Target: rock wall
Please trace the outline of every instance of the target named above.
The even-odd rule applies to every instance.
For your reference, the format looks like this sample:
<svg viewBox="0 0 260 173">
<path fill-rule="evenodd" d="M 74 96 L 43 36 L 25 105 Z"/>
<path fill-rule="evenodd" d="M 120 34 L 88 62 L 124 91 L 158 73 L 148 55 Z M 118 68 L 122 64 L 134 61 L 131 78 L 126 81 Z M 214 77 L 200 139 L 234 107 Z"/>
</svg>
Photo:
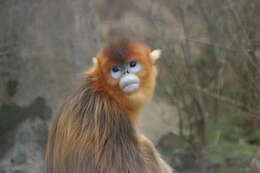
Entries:
<svg viewBox="0 0 260 173">
<path fill-rule="evenodd" d="M 5 173 L 14 172 L 39 173 L 43 172 L 43 160 L 45 147 L 47 139 L 48 123 L 50 118 L 60 101 L 73 87 L 73 86 L 80 77 L 80 73 L 87 67 L 90 59 L 98 49 L 98 35 L 96 32 L 94 2 L 77 0 L 72 2 L 68 1 L 59 1 L 45 0 L 35 1 L 31 0 L 21 1 L 10 0 L 12 1 L 2 1 L 0 5 L 0 19 L 1 23 L 0 32 L 0 105 L 0 142 L 0 172 Z"/>
</svg>

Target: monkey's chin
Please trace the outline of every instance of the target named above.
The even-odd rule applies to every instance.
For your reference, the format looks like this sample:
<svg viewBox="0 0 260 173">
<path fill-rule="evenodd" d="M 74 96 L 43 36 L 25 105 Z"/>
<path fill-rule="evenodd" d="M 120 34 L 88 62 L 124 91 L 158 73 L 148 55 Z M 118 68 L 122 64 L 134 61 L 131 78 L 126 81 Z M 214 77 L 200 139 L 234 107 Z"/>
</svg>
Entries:
<svg viewBox="0 0 260 173">
<path fill-rule="evenodd" d="M 127 93 L 131 93 L 135 91 L 139 88 L 139 84 L 137 83 L 134 83 L 130 84 L 126 86 L 122 89 L 123 91 L 123 92 Z"/>
</svg>

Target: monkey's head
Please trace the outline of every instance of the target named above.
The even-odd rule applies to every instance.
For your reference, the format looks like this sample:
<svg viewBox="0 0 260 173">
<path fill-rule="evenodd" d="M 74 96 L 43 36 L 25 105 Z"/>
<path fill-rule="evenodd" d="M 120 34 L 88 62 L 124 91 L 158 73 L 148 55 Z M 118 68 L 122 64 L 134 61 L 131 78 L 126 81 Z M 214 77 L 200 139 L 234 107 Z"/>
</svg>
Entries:
<svg viewBox="0 0 260 173">
<path fill-rule="evenodd" d="M 105 85 L 105 86 L 100 87 L 111 95 L 115 97 L 120 100 L 127 98 L 131 102 L 136 102 L 137 104 L 144 103 L 150 98 L 153 93 L 155 85 L 155 79 L 157 75 L 157 70 L 155 66 L 155 62 L 160 56 L 160 50 L 151 51 L 149 47 L 144 44 L 137 41 L 131 40 L 118 40 L 112 42 L 102 49 L 93 60 L 95 65 L 93 69 L 96 73 L 94 74 L 99 75 L 100 84 Z"/>
</svg>

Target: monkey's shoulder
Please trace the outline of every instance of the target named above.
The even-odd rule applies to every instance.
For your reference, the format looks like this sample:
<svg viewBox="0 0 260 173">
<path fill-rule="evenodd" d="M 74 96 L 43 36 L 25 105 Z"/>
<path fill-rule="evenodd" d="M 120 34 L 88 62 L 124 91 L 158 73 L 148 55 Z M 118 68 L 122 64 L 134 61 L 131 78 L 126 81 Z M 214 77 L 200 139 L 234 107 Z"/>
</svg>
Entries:
<svg viewBox="0 0 260 173">
<path fill-rule="evenodd" d="M 156 150 L 155 146 L 153 144 L 147 137 L 142 134 L 140 134 L 139 136 L 138 134 L 138 139 L 142 153 L 147 157 L 151 158 L 155 158 L 157 157 L 157 153 L 158 153 Z"/>
<path fill-rule="evenodd" d="M 163 173 L 173 173 L 172 169 L 161 157 L 159 153 L 156 149 L 152 142 L 145 136 L 141 134 L 141 135 L 138 136 L 139 141 L 141 148 L 141 150 L 146 161 L 147 167 L 158 172 Z"/>
</svg>

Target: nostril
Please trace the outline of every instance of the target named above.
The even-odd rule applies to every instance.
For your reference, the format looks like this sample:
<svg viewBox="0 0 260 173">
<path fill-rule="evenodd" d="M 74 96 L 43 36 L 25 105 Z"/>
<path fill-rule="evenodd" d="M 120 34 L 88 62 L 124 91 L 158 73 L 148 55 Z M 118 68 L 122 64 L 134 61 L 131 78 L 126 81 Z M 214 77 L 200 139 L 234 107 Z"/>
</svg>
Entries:
<svg viewBox="0 0 260 173">
<path fill-rule="evenodd" d="M 123 73 L 123 75 L 127 75 L 131 73 L 127 70 L 126 69 Z"/>
</svg>

